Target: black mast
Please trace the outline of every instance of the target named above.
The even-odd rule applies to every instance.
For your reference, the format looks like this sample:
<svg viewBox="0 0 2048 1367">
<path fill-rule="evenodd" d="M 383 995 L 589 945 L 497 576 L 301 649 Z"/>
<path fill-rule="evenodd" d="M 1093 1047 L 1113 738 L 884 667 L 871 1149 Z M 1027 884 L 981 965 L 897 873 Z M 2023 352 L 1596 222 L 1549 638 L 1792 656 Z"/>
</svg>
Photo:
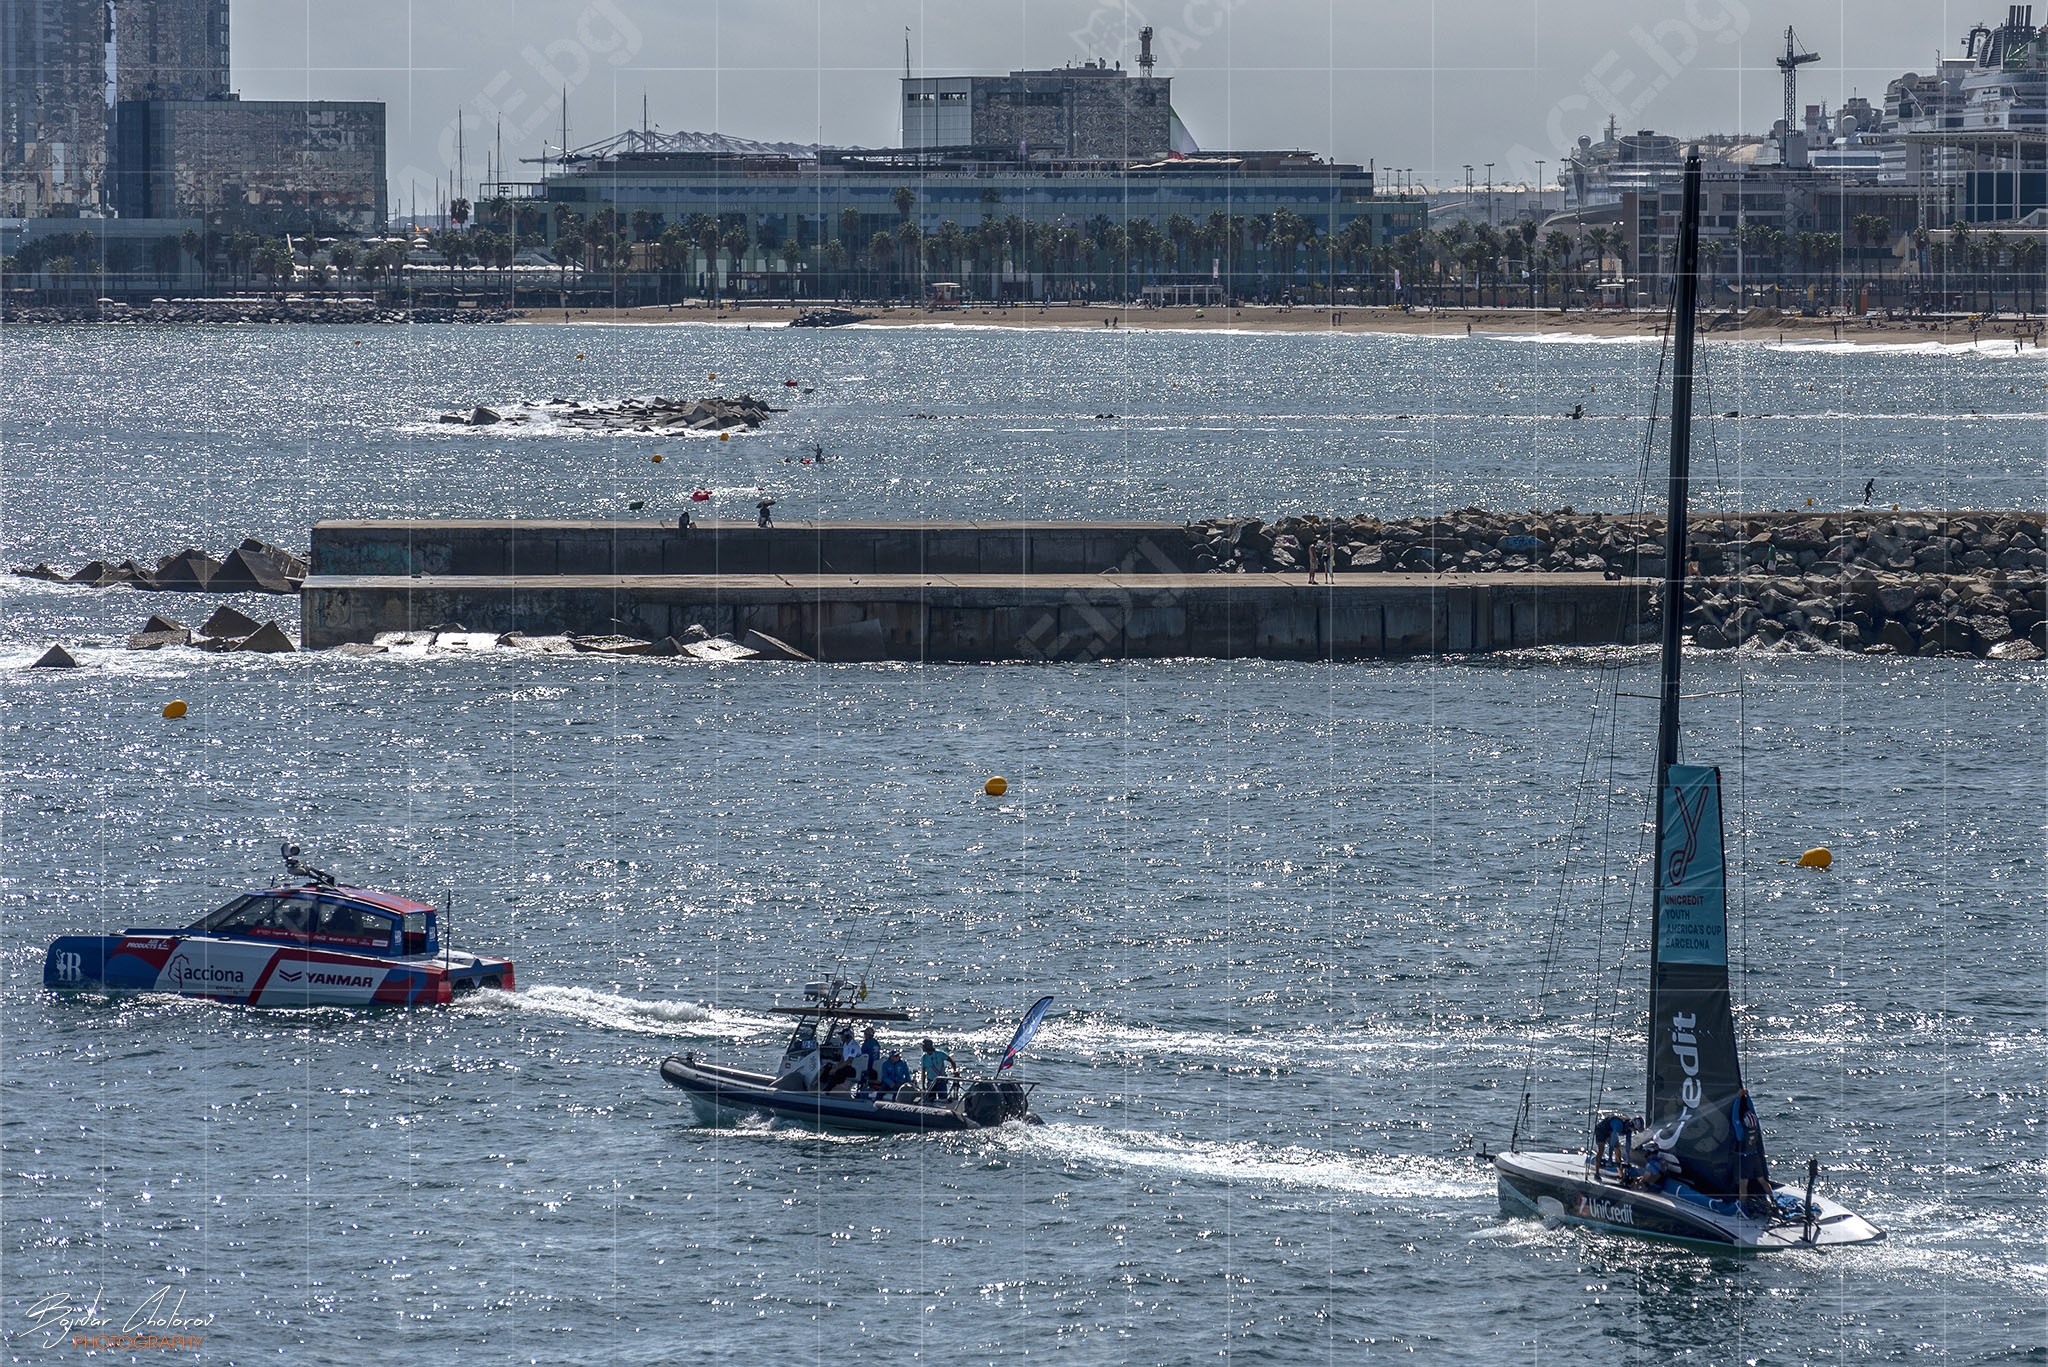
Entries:
<svg viewBox="0 0 2048 1367">
<path fill-rule="evenodd" d="M 1653 796 L 1656 813 L 1656 850 L 1650 921 L 1651 993 L 1646 1065 L 1646 1117 L 1654 1113 L 1652 1086 L 1658 1004 L 1659 909 L 1664 881 L 1664 792 L 1670 767 L 1678 761 L 1682 629 L 1685 613 L 1690 434 L 1693 402 L 1701 176 L 1701 161 L 1696 147 L 1685 161 L 1679 231 L 1674 322 L 1674 357 L 1661 653 L 1662 684 Z"/>
</svg>

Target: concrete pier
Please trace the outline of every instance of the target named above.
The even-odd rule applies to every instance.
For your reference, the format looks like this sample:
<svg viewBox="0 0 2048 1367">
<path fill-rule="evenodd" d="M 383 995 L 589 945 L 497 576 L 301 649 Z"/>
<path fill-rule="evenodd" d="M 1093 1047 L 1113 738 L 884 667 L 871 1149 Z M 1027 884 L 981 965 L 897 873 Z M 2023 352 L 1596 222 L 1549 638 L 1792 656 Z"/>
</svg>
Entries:
<svg viewBox="0 0 2048 1367">
<path fill-rule="evenodd" d="M 320 523 L 313 535 L 313 571 L 303 589 L 303 640 L 310 649 L 453 622 L 473 631 L 641 636 L 655 641 L 698 624 L 719 635 L 764 631 L 825 660 L 997 661 L 1201 657 L 1343 659 L 1477 652 L 1550 644 L 1618 642 L 1638 637 L 1647 585 L 1590 575 L 1553 573 L 1506 575 L 1347 574 L 1310 586 L 1305 574 L 1190 574 L 1175 567 L 1171 550 L 1185 545 L 1179 524 L 869 524 L 675 529 L 649 523 Z"/>
</svg>

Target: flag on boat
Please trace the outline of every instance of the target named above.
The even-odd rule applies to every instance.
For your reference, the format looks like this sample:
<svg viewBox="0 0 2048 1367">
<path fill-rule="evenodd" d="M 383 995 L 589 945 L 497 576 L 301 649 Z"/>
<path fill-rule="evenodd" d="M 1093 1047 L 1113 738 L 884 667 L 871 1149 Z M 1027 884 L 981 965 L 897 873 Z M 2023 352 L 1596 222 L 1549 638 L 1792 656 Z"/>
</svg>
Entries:
<svg viewBox="0 0 2048 1367">
<path fill-rule="evenodd" d="M 1024 1015 L 1011 1042 L 1005 1051 L 997 1074 L 1004 1072 L 1015 1063 L 1021 1052 L 1035 1036 L 1046 1013 L 1055 999 L 1049 995 L 1038 1000 Z"/>
</svg>

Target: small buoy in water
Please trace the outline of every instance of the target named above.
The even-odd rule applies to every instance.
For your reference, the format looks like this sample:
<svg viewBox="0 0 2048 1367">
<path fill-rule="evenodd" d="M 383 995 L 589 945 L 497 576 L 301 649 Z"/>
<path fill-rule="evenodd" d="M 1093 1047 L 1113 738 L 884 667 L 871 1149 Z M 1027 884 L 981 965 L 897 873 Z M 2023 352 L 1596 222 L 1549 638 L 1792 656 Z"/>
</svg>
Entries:
<svg viewBox="0 0 2048 1367">
<path fill-rule="evenodd" d="M 1827 847 L 1815 847 L 1804 852 L 1797 861 L 1798 866 L 1825 869 L 1832 865 L 1832 853 Z"/>
<path fill-rule="evenodd" d="M 162 716 L 167 719 L 178 719 L 183 717 L 187 714 L 188 706 L 183 700 L 172 700 L 165 705 L 162 710 Z"/>
<path fill-rule="evenodd" d="M 651 463 L 658 464 L 663 463 L 664 457 L 660 454 L 655 454 L 651 456 Z"/>
<path fill-rule="evenodd" d="M 1000 797 L 1006 793 L 1008 787 L 1006 779 L 1000 776 L 988 778 L 984 785 L 984 794 L 993 797 Z"/>
<path fill-rule="evenodd" d="M 576 359 L 580 360 L 584 358 L 584 353 L 577 353 Z"/>
<path fill-rule="evenodd" d="M 725 432 L 721 432 L 719 438 L 722 442 L 729 440 L 730 434 Z"/>
<path fill-rule="evenodd" d="M 708 377 L 710 381 L 716 381 L 718 375 L 714 372 L 711 372 Z"/>
<path fill-rule="evenodd" d="M 1808 497 L 1806 500 L 1806 506 L 1810 507 L 1814 506 L 1812 497 Z"/>
</svg>

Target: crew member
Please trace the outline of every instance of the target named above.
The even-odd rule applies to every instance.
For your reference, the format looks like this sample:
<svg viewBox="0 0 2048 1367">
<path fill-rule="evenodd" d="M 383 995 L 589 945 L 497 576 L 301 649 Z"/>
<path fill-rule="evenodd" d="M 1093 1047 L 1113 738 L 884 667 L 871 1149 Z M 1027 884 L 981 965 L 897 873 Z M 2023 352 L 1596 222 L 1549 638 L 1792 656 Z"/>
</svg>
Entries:
<svg viewBox="0 0 2048 1367">
<path fill-rule="evenodd" d="M 1629 1165 L 1633 1155 L 1633 1134 L 1646 1128 L 1642 1117 L 1631 1118 L 1620 1114 L 1611 1114 L 1600 1118 L 1593 1131 L 1597 1147 L 1596 1166 L 1606 1164 L 1611 1160 L 1617 1172 Z"/>
<path fill-rule="evenodd" d="M 1731 1106 L 1731 1129 L 1736 1149 L 1737 1198 L 1739 1204 L 1747 1206 L 1750 1181 L 1764 1179 L 1764 1155 L 1760 1125 L 1747 1089 L 1742 1088 Z"/>
<path fill-rule="evenodd" d="M 931 1038 L 922 1040 L 923 1051 L 920 1065 L 924 1086 L 929 1097 L 934 1100 L 943 1100 L 948 1094 L 949 1079 L 957 1079 L 958 1069 L 950 1055 L 938 1047 Z"/>
<path fill-rule="evenodd" d="M 884 1096 L 892 1098 L 911 1081 L 912 1071 L 903 1058 L 899 1049 L 891 1048 L 881 1066 L 879 1080 Z"/>
<path fill-rule="evenodd" d="M 857 1065 L 861 1079 L 872 1084 L 879 1077 L 881 1061 L 881 1050 L 875 1028 L 869 1025 L 865 1030 Z"/>
</svg>

